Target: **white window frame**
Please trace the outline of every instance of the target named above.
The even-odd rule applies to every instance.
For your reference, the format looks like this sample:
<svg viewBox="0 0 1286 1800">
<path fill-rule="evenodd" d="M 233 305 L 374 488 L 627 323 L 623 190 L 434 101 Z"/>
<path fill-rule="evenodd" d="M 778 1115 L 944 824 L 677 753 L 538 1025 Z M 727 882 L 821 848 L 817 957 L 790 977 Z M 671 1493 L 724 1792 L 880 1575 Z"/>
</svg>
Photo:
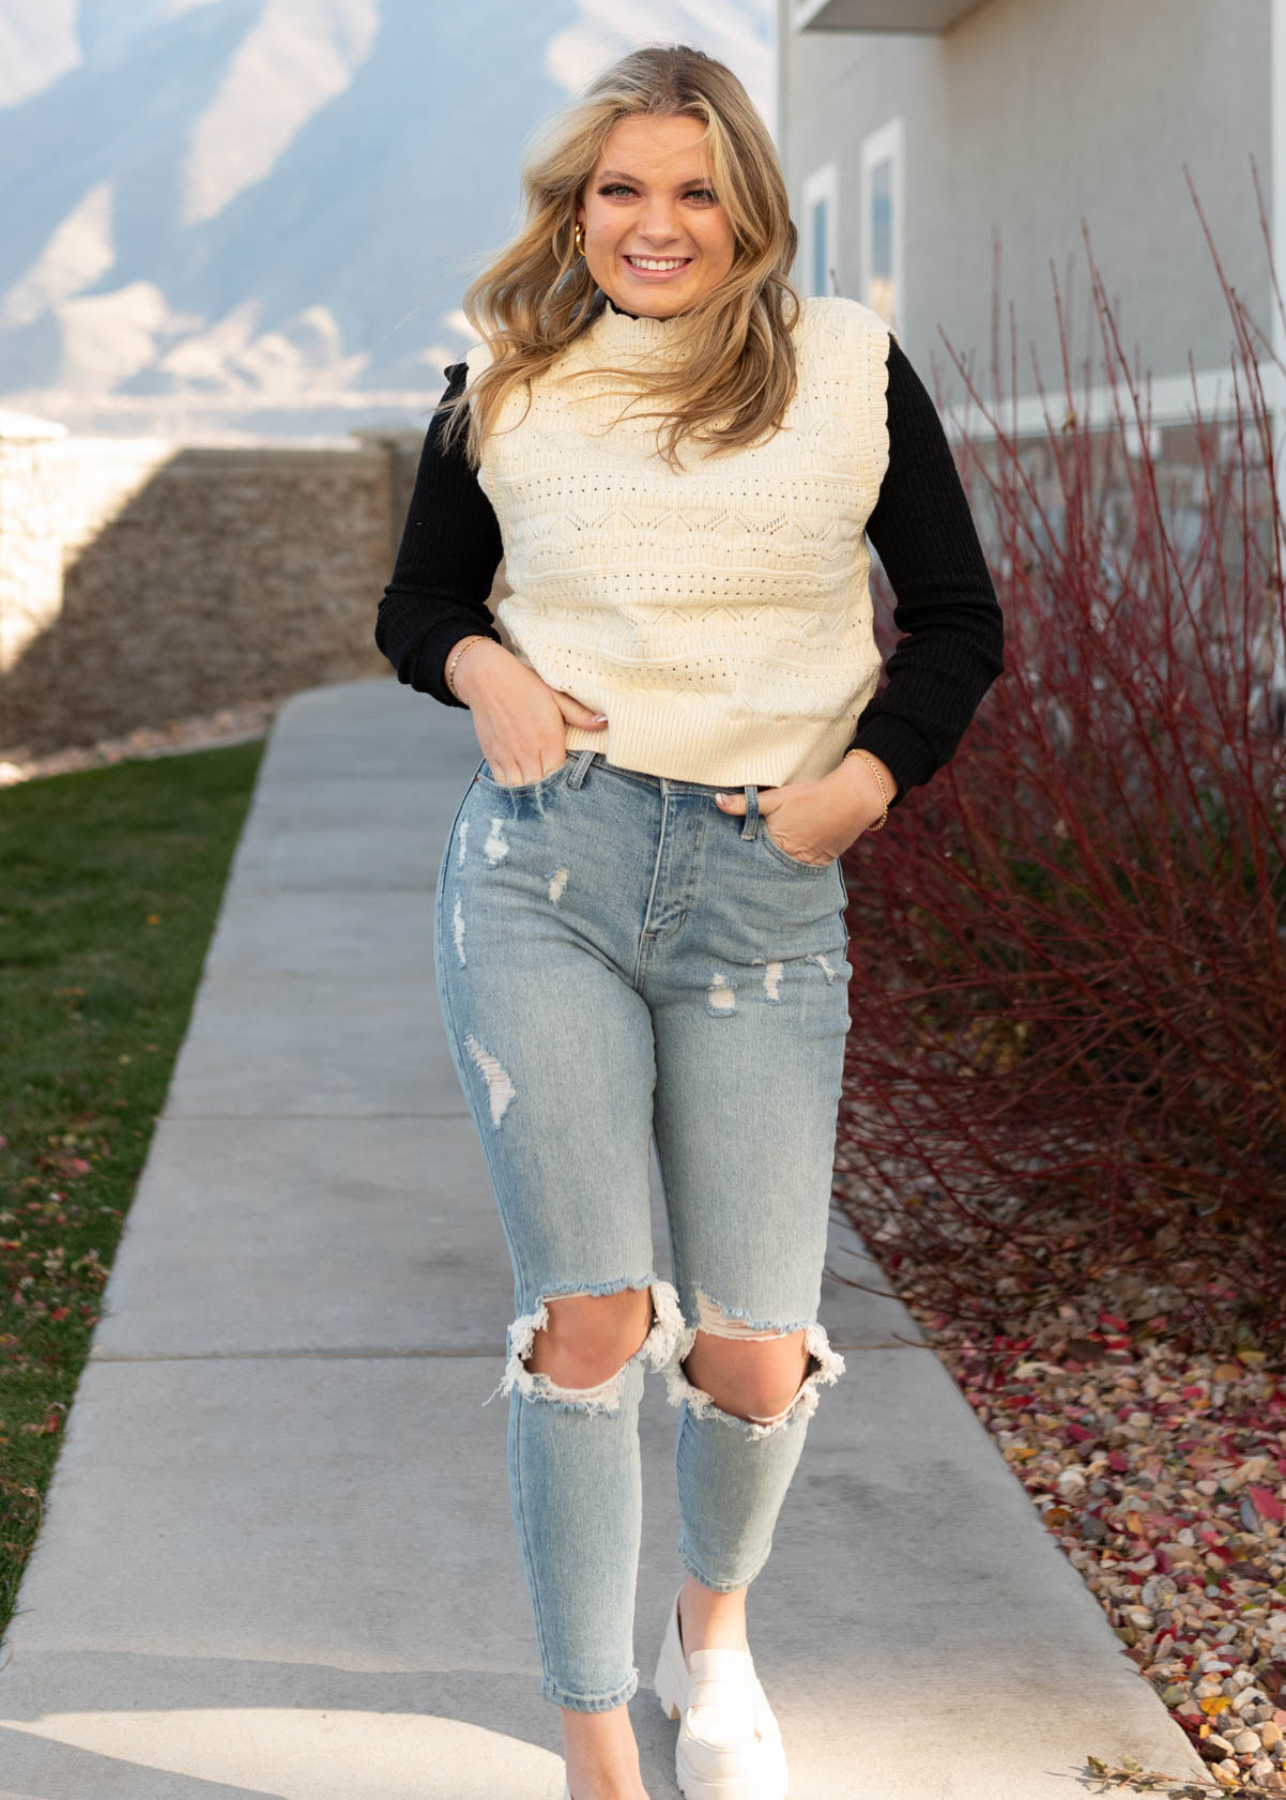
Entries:
<svg viewBox="0 0 1286 1800">
<path fill-rule="evenodd" d="M 835 272 L 837 291 L 841 291 L 839 269 L 838 169 L 833 161 L 813 171 L 804 181 L 802 199 L 803 221 L 804 290 L 811 294 L 813 290 L 815 256 L 814 227 L 814 208 L 820 203 L 825 203 L 828 235 L 828 263 L 826 275 L 828 283 L 831 270 Z M 821 291 L 828 294 L 832 291 L 828 284 Z"/>
<path fill-rule="evenodd" d="M 895 117 L 862 140 L 860 164 L 862 301 L 880 314 L 886 323 L 903 339 L 906 314 L 905 272 L 905 135 L 902 117 Z M 872 214 L 874 170 L 887 159 L 891 164 L 891 213 L 890 226 L 892 237 L 892 300 L 874 288 Z"/>
</svg>

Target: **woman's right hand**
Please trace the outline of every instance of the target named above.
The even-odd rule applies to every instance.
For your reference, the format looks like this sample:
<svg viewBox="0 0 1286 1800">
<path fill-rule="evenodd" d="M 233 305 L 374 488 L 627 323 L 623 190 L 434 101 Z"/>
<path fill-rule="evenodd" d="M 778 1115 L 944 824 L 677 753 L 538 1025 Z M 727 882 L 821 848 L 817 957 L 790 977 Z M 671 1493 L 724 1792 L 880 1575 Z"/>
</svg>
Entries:
<svg viewBox="0 0 1286 1800">
<path fill-rule="evenodd" d="M 472 645 L 461 657 L 452 679 L 457 695 L 471 710 L 478 743 L 495 780 L 503 786 L 531 783 L 558 768 L 567 756 L 565 730 L 568 723 L 597 730 L 605 727 L 606 720 L 563 691 L 554 689 L 503 645 L 489 639 Z"/>
</svg>

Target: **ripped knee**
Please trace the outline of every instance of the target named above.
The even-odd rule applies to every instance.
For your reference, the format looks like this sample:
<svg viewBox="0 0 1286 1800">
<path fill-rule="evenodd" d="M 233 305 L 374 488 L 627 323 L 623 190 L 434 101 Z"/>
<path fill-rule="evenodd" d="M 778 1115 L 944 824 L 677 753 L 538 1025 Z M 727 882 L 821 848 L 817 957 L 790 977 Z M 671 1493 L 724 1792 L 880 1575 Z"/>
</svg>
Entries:
<svg viewBox="0 0 1286 1800">
<path fill-rule="evenodd" d="M 812 1360 L 805 1346 L 805 1329 L 771 1332 L 736 1331 L 722 1328 L 712 1332 L 701 1325 L 683 1367 L 691 1384 L 709 1395 L 721 1409 L 750 1422 L 768 1423 L 777 1418 L 791 1405 Z"/>
<path fill-rule="evenodd" d="M 652 1280 L 624 1284 L 606 1292 L 579 1290 L 543 1295 L 535 1311 L 517 1317 L 508 1328 L 508 1357 L 503 1378 L 489 1400 L 515 1389 L 525 1399 L 546 1401 L 570 1410 L 615 1413 L 620 1408 L 629 1371 L 642 1360 L 659 1369 L 668 1363 L 683 1325 L 676 1292 L 668 1282 Z"/>
<path fill-rule="evenodd" d="M 696 1324 L 685 1328 L 666 1372 L 669 1401 L 677 1406 L 686 1402 L 693 1417 L 717 1416 L 739 1426 L 751 1437 L 767 1436 L 795 1420 L 810 1417 L 818 1405 L 818 1387 L 835 1382 L 846 1367 L 843 1358 L 831 1349 L 825 1329 L 815 1321 L 800 1325 L 759 1323 L 731 1314 L 698 1289 Z"/>
<path fill-rule="evenodd" d="M 544 1304 L 548 1323 L 533 1333 L 531 1349 L 523 1360 L 530 1371 L 547 1375 L 552 1382 L 569 1389 L 595 1389 L 610 1378 L 640 1350 L 654 1322 L 656 1311 L 648 1288 L 624 1288 L 614 1293 L 597 1295 L 585 1291 L 549 1296 Z"/>
</svg>

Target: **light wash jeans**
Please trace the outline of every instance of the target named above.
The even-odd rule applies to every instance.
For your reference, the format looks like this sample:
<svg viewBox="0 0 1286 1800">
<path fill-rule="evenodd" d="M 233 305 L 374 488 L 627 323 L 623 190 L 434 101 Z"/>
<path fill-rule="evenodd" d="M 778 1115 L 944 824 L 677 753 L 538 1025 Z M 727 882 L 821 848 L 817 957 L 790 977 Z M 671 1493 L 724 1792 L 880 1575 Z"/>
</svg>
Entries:
<svg viewBox="0 0 1286 1800">
<path fill-rule="evenodd" d="M 508 1475 L 513 1514 L 534 1608 L 545 1699 L 581 1711 L 608 1711 L 636 1692 L 632 1626 L 642 1520 L 638 1417 L 645 1363 L 663 1371 L 679 1417 L 676 1451 L 682 1564 L 709 1589 L 733 1591 L 762 1569 L 821 1384 L 834 1382 L 845 1367 L 817 1321 L 848 1013 L 846 890 L 838 859 L 814 867 L 786 854 L 768 835 L 750 784 L 744 820 L 717 807 L 714 786 L 628 771 L 587 747 L 534 783 L 499 784 L 483 759 L 461 799 L 441 860 L 434 910 L 435 976 L 452 1057 L 487 1158 L 515 1275 L 515 1317 L 508 1330 Z M 563 1389 L 524 1361 L 557 1296 L 651 1289 L 652 1325 L 640 1351 L 596 1388 Z M 683 1365 L 699 1329 L 727 1337 L 806 1330 L 807 1374 L 790 1407 L 772 1419 L 739 1419 L 688 1382 Z M 648 1160 L 654 1131 L 665 1194 L 674 1284 L 659 1279 L 652 1258 Z"/>
</svg>

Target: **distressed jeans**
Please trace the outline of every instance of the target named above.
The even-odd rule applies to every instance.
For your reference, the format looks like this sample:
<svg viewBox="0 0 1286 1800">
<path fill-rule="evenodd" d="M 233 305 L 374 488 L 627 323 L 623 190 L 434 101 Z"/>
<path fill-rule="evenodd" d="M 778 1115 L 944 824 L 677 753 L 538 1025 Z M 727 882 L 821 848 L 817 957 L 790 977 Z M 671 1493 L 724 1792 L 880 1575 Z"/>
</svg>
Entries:
<svg viewBox="0 0 1286 1800">
<path fill-rule="evenodd" d="M 669 1400 L 679 1408 L 676 1455 L 682 1565 L 708 1589 L 735 1591 L 762 1569 L 820 1388 L 844 1371 L 817 1318 L 833 1181 L 835 1133 L 849 1011 L 845 884 L 838 859 L 815 867 L 787 854 L 768 834 L 751 784 L 744 818 L 720 811 L 714 786 L 630 771 L 585 748 L 533 783 L 499 784 L 483 758 L 462 797 L 441 858 L 434 908 L 435 978 L 452 1059 L 486 1156 L 514 1272 L 514 1308 L 500 1393 L 508 1394 L 508 1477 L 512 1512 L 532 1600 L 546 1699 L 575 1710 L 607 1711 L 637 1690 L 632 1631 L 642 1515 L 638 1413 L 646 1365 L 664 1372 Z M 639 1351 L 596 1388 L 562 1388 L 525 1361 L 558 1296 L 650 1289 L 652 1324 Z M 728 1338 L 801 1331 L 809 1357 L 801 1389 L 778 1416 L 742 1419 L 690 1383 L 683 1367 L 699 1330 Z M 673 1283 L 659 1279 L 653 1260 L 648 1175 L 653 1134 L 665 1197 Z"/>
</svg>

